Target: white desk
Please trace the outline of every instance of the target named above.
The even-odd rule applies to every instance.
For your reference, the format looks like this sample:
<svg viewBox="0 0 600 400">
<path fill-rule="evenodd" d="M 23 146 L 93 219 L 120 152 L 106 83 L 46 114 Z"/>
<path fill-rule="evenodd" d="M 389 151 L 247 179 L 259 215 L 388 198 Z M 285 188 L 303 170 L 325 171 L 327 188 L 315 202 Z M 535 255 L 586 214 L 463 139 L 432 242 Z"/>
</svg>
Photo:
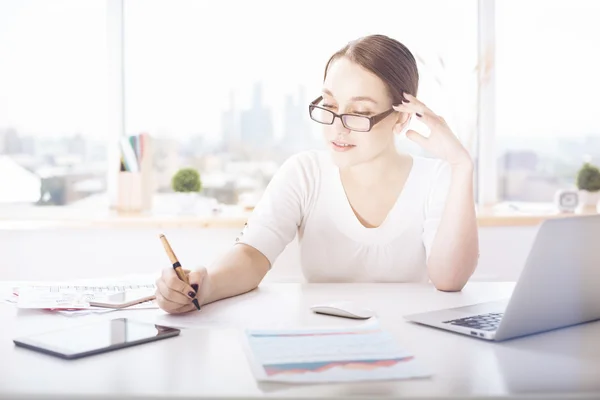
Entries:
<svg viewBox="0 0 600 400">
<path fill-rule="evenodd" d="M 393 284 L 268 284 L 251 293 L 205 306 L 202 311 L 180 316 L 170 316 L 156 310 L 123 311 L 94 316 L 68 317 L 41 311 L 18 311 L 12 305 L 0 304 L 0 398 L 154 398 L 360 398 L 506 397 L 516 398 L 539 394 L 543 397 L 600 397 L 600 323 L 596 322 L 500 343 L 493 343 L 405 322 L 401 316 L 408 313 L 504 298 L 511 294 L 512 283 L 470 283 L 461 293 L 441 293 L 427 285 Z M 308 308 L 311 304 L 344 299 L 359 301 L 375 310 L 383 327 L 393 333 L 401 345 L 414 353 L 434 374 L 428 379 L 372 383 L 299 386 L 279 384 L 259 384 L 253 378 L 239 340 L 241 328 L 248 327 L 348 326 L 365 322 L 313 314 Z M 178 326 L 197 326 L 183 331 L 178 337 L 72 361 L 63 360 L 14 346 L 12 337 L 118 316 Z"/>
</svg>

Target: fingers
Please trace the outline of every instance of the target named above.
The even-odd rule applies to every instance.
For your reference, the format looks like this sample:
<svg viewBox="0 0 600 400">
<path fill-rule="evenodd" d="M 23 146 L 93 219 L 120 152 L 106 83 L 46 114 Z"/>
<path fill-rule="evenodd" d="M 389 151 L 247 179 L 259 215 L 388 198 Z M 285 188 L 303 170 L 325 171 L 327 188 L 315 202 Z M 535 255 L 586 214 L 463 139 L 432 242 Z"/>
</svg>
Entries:
<svg viewBox="0 0 600 400">
<path fill-rule="evenodd" d="M 207 277 L 207 272 L 205 268 L 201 268 L 197 270 L 190 273 L 189 278 L 190 284 L 197 294 L 196 298 L 193 301 L 194 306 L 199 310 L 201 309 L 201 303 L 204 303 L 208 296 L 207 291 L 208 286 Z"/>
<path fill-rule="evenodd" d="M 421 102 L 415 97 L 407 93 L 404 94 L 405 100 L 401 104 L 393 106 L 396 111 L 409 113 L 414 114 L 424 123 L 431 128 L 431 127 L 444 122 L 442 117 L 438 116 L 430 109 Z"/>
<path fill-rule="evenodd" d="M 168 312 L 183 312 L 183 310 L 189 307 L 190 310 L 195 308 L 191 302 L 196 296 L 196 291 L 191 288 L 191 286 L 180 280 L 172 269 L 170 268 L 164 270 L 160 278 L 156 282 L 156 301 L 160 308 Z"/>
<path fill-rule="evenodd" d="M 438 122 L 436 115 L 432 115 L 429 111 L 425 111 L 421 109 L 421 108 L 417 106 L 412 106 L 404 103 L 393 107 L 396 111 L 401 112 L 405 112 L 411 114 L 416 114 L 417 118 L 430 127 Z"/>
<path fill-rule="evenodd" d="M 157 289 L 161 297 L 162 297 L 167 301 L 181 305 L 189 304 L 192 299 L 195 298 L 196 293 L 191 289 L 186 295 L 180 292 L 169 288 L 163 280 L 159 280 L 157 283 Z"/>
<path fill-rule="evenodd" d="M 207 274 L 207 272 L 205 268 L 200 268 L 200 269 L 193 271 L 189 274 L 189 278 L 190 286 L 196 290 L 197 292 L 199 287 L 200 288 L 201 288 L 205 278 Z"/>
<path fill-rule="evenodd" d="M 173 290 L 186 294 L 193 290 L 190 285 L 187 284 L 181 280 L 179 278 L 175 272 L 172 268 L 166 268 L 162 270 L 162 275 L 161 279 L 166 283 L 167 287 Z M 187 269 L 185 272 L 189 272 Z"/>
<path fill-rule="evenodd" d="M 157 292 L 156 301 L 159 307 L 163 310 L 169 313 L 174 314 L 187 312 L 195 310 L 195 306 L 191 302 L 185 305 L 181 305 L 176 303 L 171 302 L 167 300 L 159 294 Z"/>
<path fill-rule="evenodd" d="M 426 146 L 427 140 L 429 139 L 424 136 L 413 130 L 408 130 L 406 134 L 406 137 L 413 141 L 417 144 L 423 147 Z"/>
<path fill-rule="evenodd" d="M 414 96 L 408 93 L 403 94 L 405 100 L 402 101 L 402 104 L 407 106 L 411 109 L 413 109 L 415 113 L 419 113 L 421 115 L 428 115 L 435 116 L 435 113 L 430 109 L 423 103 Z"/>
<path fill-rule="evenodd" d="M 195 311 L 196 309 L 196 307 L 192 304 L 187 304 L 189 305 L 182 306 L 170 312 L 173 314 L 190 312 L 191 311 Z"/>
</svg>

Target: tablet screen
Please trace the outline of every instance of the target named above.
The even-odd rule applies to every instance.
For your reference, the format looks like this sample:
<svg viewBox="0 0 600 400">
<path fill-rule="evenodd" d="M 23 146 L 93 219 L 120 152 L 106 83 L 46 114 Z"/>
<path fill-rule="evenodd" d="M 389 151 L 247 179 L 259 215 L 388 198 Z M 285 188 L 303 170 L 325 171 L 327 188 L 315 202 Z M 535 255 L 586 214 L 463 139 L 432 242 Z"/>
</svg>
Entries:
<svg viewBox="0 0 600 400">
<path fill-rule="evenodd" d="M 177 335 L 180 331 L 174 328 L 129 320 L 125 318 L 118 318 L 60 330 L 47 332 L 13 340 L 15 344 L 66 358 L 74 358 L 86 355 L 94 354 L 169 337 Z"/>
</svg>

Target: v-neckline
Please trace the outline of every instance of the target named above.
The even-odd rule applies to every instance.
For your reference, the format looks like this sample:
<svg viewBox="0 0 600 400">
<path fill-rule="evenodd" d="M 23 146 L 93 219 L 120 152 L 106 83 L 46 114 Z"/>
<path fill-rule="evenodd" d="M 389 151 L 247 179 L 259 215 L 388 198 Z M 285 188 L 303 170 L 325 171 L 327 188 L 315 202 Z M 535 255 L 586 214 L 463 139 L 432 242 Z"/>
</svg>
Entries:
<svg viewBox="0 0 600 400">
<path fill-rule="evenodd" d="M 386 229 L 394 215 L 400 207 L 403 199 L 407 197 L 406 193 L 412 185 L 410 183 L 414 175 L 416 160 L 416 158 L 410 155 L 412 161 L 410 170 L 402 188 L 392 206 L 387 213 L 382 223 L 375 227 L 368 227 L 364 225 L 356 214 L 351 204 L 343 184 L 341 177 L 341 172 L 339 168 L 336 168 L 335 179 L 337 190 L 343 204 L 344 213 L 349 220 L 352 220 L 352 226 L 361 231 L 366 232 L 378 232 Z"/>
</svg>

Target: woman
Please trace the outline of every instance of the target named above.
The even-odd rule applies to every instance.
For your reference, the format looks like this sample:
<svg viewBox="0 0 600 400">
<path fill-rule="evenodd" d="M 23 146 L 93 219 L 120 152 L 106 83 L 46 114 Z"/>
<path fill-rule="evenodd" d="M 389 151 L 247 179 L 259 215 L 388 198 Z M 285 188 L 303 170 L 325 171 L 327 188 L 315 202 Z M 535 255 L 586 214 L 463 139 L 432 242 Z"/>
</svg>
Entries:
<svg viewBox="0 0 600 400">
<path fill-rule="evenodd" d="M 386 36 L 372 35 L 352 42 L 333 55 L 326 65 L 322 94 L 309 105 L 310 118 L 323 125 L 323 134 L 329 148 L 328 152 L 310 151 L 299 153 L 287 160 L 272 179 L 236 244 L 208 273 L 204 267 L 189 273 L 190 286 L 179 280 L 171 268 L 166 268 L 157 282 L 157 300 L 160 307 L 171 314 L 195 310 L 191 302 L 194 297 L 204 304 L 247 292 L 257 287 L 287 244 L 298 234 L 304 276 L 310 282 L 425 282 L 429 279 L 439 291 L 460 291 L 475 269 L 478 258 L 478 237 L 472 188 L 473 165 L 468 153 L 443 120 L 417 99 L 418 73 L 415 58 L 404 45 Z M 432 130 L 427 138 L 412 130 L 406 132 L 407 137 L 428 151 L 435 159 L 399 153 L 394 144 L 394 134 L 402 134 L 414 115 Z"/>
</svg>

